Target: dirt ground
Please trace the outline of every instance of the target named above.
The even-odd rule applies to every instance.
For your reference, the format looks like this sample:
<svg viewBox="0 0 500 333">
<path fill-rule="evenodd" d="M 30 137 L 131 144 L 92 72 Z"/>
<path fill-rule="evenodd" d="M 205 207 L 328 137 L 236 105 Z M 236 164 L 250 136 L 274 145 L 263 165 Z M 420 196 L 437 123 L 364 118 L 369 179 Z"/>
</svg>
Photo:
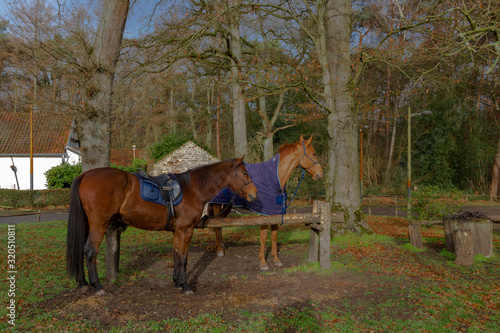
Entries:
<svg viewBox="0 0 500 333">
<path fill-rule="evenodd" d="M 272 255 L 268 255 L 269 270 L 265 273 L 259 269 L 258 252 L 257 244 L 233 246 L 227 243 L 228 253 L 223 257 L 218 258 L 214 252 L 208 252 L 206 247 L 191 246 L 188 267 L 188 281 L 196 294 L 189 296 L 183 295 L 180 290 L 175 288 L 171 278 L 173 267 L 171 253 L 161 253 L 153 252 L 140 254 L 132 264 L 141 274 L 125 277 L 121 284 L 108 289 L 104 296 L 96 296 L 91 292 L 68 290 L 45 304 L 49 309 L 59 310 L 62 316 L 77 313 L 78 318 L 93 321 L 98 320 L 104 330 L 113 326 L 121 326 L 130 321 L 159 321 L 166 318 L 188 319 L 203 313 L 219 312 L 224 314 L 224 320 L 237 320 L 239 310 L 260 311 L 268 311 L 277 314 L 289 308 L 307 308 L 312 306 L 322 308 L 334 306 L 338 309 L 352 305 L 362 298 L 366 300 L 368 292 L 370 297 L 380 302 L 387 297 L 394 298 L 399 286 L 384 279 L 351 272 L 332 275 L 324 275 L 301 271 L 297 272 L 287 269 L 302 264 L 306 261 L 307 244 L 289 244 L 280 247 L 280 257 L 285 266 L 277 268 L 272 265 Z M 404 319 L 407 314 L 401 313 L 394 316 Z"/>
</svg>

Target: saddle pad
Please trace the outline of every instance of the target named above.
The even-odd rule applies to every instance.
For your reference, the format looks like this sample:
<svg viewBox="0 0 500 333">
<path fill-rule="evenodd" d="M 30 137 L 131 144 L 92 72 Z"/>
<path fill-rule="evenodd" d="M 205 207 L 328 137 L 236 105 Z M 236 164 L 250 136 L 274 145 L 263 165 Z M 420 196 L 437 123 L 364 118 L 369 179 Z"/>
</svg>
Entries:
<svg viewBox="0 0 500 333">
<path fill-rule="evenodd" d="M 225 188 L 209 201 L 209 203 L 225 204 L 229 204 L 234 195 L 233 205 L 236 207 L 244 207 L 258 213 L 265 215 L 278 215 L 286 213 L 286 185 L 282 187 L 279 180 L 278 174 L 279 154 L 275 154 L 270 160 L 261 163 L 245 164 L 247 171 L 258 191 L 256 200 L 249 202 L 239 195 L 234 196 L 235 194 L 230 187 Z"/>
<path fill-rule="evenodd" d="M 140 182 L 140 195 L 143 200 L 159 204 L 166 206 L 170 204 L 170 200 L 163 198 L 163 197 L 159 188 L 157 184 L 149 180 L 145 179 L 139 178 Z M 183 198 L 182 194 L 182 190 L 180 190 L 180 194 L 178 194 L 178 197 L 174 199 L 173 204 L 175 206 L 179 205 Z M 173 184 L 172 183 L 173 187 L 180 187 L 178 182 Z"/>
</svg>

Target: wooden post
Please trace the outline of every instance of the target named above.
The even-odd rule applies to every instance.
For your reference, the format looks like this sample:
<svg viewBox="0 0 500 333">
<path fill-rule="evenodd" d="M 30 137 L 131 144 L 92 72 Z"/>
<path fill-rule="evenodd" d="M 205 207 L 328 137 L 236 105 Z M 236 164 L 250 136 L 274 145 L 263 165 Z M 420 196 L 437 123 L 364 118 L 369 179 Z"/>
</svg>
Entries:
<svg viewBox="0 0 500 333">
<path fill-rule="evenodd" d="M 109 286 L 113 285 L 117 279 L 117 275 L 119 270 L 119 266 L 120 246 L 121 234 L 126 228 L 126 226 L 121 225 L 114 220 L 108 227 L 106 234 L 106 276 Z"/>
<path fill-rule="evenodd" d="M 331 221 L 332 217 L 331 210 L 331 204 L 327 202 L 321 202 L 321 209 L 320 211 L 323 229 L 320 233 L 319 255 L 319 259 L 321 268 L 325 269 L 329 269 L 331 266 L 330 240 L 331 234 Z"/>
<path fill-rule="evenodd" d="M 423 245 L 420 232 L 420 225 L 418 224 L 413 224 L 411 220 L 409 222 L 409 236 L 411 245 L 420 249 L 423 249 Z"/>
<path fill-rule="evenodd" d="M 313 225 L 311 225 L 308 253 L 308 262 L 317 262 L 319 259 L 319 248 L 320 234 L 318 229 L 317 228 L 313 228 Z M 316 214 L 320 213 L 320 201 L 315 200 L 313 203 L 313 209 L 312 214 Z"/>
<path fill-rule="evenodd" d="M 470 266 L 474 264 L 474 244 L 472 235 L 472 231 L 468 229 L 457 229 L 453 231 L 453 236 L 455 247 L 455 253 L 456 257 L 455 260 L 455 264 L 460 265 Z"/>
</svg>

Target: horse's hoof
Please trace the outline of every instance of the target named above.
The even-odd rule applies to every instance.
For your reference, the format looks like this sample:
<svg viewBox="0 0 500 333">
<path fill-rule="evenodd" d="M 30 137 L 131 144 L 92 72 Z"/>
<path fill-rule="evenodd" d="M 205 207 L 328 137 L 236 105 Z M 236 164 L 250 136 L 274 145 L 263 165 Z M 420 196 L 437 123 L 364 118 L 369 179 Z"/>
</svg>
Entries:
<svg viewBox="0 0 500 333">
<path fill-rule="evenodd" d="M 279 267 L 283 266 L 283 263 L 279 260 L 277 261 L 275 261 L 273 262 L 274 266 Z"/>
<path fill-rule="evenodd" d="M 265 271 L 269 270 L 269 268 L 267 264 L 265 265 L 260 265 L 260 269 L 264 271 Z"/>
<path fill-rule="evenodd" d="M 218 251 L 217 254 L 218 257 L 223 257 L 225 255 L 224 251 Z"/>
<path fill-rule="evenodd" d="M 102 296 L 106 294 L 106 293 L 104 289 L 101 289 L 95 292 L 96 297 L 97 296 Z"/>
<path fill-rule="evenodd" d="M 195 293 L 191 290 L 187 290 L 183 292 L 185 294 L 183 295 L 190 296 L 188 295 L 192 295 Z"/>
</svg>

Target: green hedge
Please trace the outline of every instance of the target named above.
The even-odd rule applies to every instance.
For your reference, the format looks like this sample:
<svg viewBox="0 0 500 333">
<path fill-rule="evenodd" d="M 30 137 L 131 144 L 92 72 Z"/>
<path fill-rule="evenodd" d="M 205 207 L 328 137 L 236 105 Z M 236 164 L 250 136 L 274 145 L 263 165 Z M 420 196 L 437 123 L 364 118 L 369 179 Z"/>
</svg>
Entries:
<svg viewBox="0 0 500 333">
<path fill-rule="evenodd" d="M 60 189 L 38 190 L 22 190 L 0 189 L 0 207 L 6 209 L 33 208 L 41 209 L 55 206 L 68 205 L 70 196 L 70 189 Z"/>
</svg>

